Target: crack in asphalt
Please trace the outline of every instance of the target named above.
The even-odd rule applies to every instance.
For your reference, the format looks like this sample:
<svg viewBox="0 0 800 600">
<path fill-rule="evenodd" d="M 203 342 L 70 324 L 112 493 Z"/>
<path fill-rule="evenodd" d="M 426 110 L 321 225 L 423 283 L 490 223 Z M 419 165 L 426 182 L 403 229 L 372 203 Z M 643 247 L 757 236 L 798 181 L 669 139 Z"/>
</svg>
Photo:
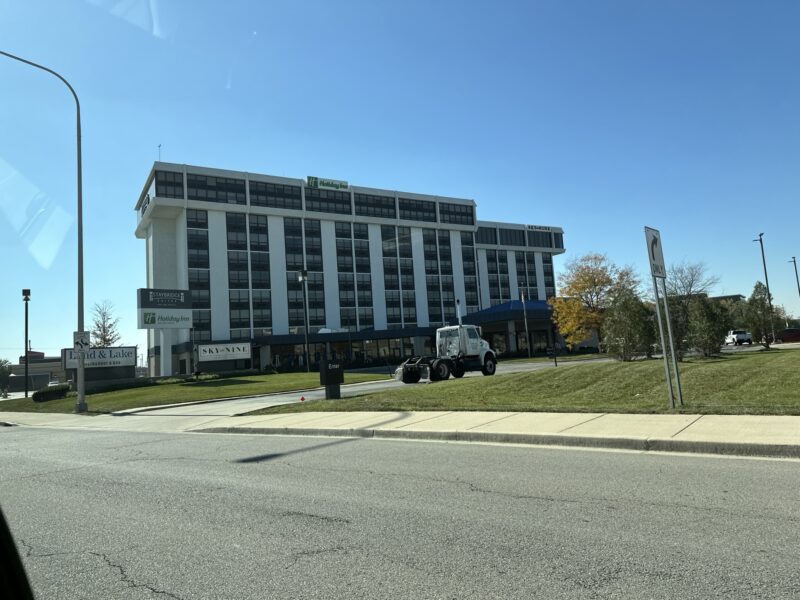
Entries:
<svg viewBox="0 0 800 600">
<path fill-rule="evenodd" d="M 313 557 L 326 554 L 337 554 L 341 552 L 346 552 L 347 550 L 344 546 L 338 545 L 333 547 L 310 550 L 302 550 L 298 552 L 292 553 L 290 557 L 293 561 L 284 568 L 288 569 L 296 565 L 300 559 L 308 557 Z"/>
<path fill-rule="evenodd" d="M 301 470 L 308 470 L 326 472 L 338 472 L 383 477 L 465 486 L 472 492 L 498 496 L 518 500 L 531 500 L 552 503 L 596 505 L 604 505 L 607 510 L 618 510 L 621 506 L 614 506 L 615 503 L 623 504 L 632 500 L 629 498 L 599 497 L 587 500 L 579 500 L 561 497 L 521 494 L 480 487 L 479 485 L 466 480 L 424 476 L 407 473 L 389 472 L 379 472 L 369 469 L 327 468 L 308 466 L 286 461 L 281 465 Z M 636 503 L 644 507 L 667 509 L 693 510 L 702 513 L 724 516 L 744 516 L 769 521 L 778 519 L 792 523 L 800 522 L 800 517 L 765 514 L 761 512 L 746 512 L 730 510 L 720 507 L 712 507 L 676 501 L 668 502 L 637 500 Z"/>
<path fill-rule="evenodd" d="M 334 517 L 303 512 L 295 511 L 287 511 L 280 514 L 283 517 L 297 517 L 317 520 L 329 523 L 340 523 L 349 524 L 352 522 L 348 519 L 339 517 Z"/>
<path fill-rule="evenodd" d="M 107 566 L 118 571 L 121 582 L 130 588 L 134 588 L 145 589 L 156 595 L 161 595 L 178 600 L 183 600 L 181 597 L 167 591 L 158 589 L 149 584 L 142 584 L 138 583 L 129 576 L 124 566 L 113 562 L 105 553 L 90 552 L 89 550 L 88 554 L 95 556 L 103 560 Z"/>
</svg>

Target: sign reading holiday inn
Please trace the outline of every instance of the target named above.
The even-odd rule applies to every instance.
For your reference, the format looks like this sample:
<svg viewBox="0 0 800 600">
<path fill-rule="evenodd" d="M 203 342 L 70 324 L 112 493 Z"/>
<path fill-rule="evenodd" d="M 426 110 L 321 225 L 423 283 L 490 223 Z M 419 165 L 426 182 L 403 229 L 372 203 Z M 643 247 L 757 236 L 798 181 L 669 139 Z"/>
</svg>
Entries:
<svg viewBox="0 0 800 600">
<path fill-rule="evenodd" d="M 145 288 L 137 290 L 138 329 L 192 329 L 192 310 L 191 295 L 188 290 L 156 289 Z"/>
<path fill-rule="evenodd" d="M 320 189 L 343 190 L 349 189 L 349 185 L 347 181 L 329 179 L 312 176 L 307 176 L 307 187 L 311 188 Z"/>
<path fill-rule="evenodd" d="M 214 344 L 198 345 L 197 349 L 199 362 L 250 359 L 251 357 L 251 343 L 225 343 L 223 344 Z"/>
<path fill-rule="evenodd" d="M 88 349 L 84 351 L 84 368 L 90 368 L 119 367 L 136 367 L 136 353 L 137 349 L 134 345 L 128 347 L 117 347 L 95 348 Z M 70 348 L 62 349 L 62 365 L 64 369 L 78 369 L 78 353 Z"/>
</svg>

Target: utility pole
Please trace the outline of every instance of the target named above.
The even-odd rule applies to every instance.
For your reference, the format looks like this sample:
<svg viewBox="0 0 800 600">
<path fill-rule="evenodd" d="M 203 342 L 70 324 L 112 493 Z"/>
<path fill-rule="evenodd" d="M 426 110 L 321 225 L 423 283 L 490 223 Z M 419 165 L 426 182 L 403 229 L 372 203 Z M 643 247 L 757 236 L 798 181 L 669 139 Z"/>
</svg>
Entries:
<svg viewBox="0 0 800 600">
<path fill-rule="evenodd" d="M 793 256 L 791 260 L 787 262 L 790 262 L 794 264 L 794 268 L 796 279 L 797 286 L 798 290 L 798 295 L 800 295 L 800 279 L 798 276 L 796 257 Z"/>
<path fill-rule="evenodd" d="M 28 337 L 29 333 L 28 328 L 28 303 L 30 299 L 31 293 L 30 289 L 23 289 L 22 291 L 24 306 L 24 333 L 25 337 L 24 344 L 24 358 L 25 372 L 24 370 L 25 383 L 24 387 L 25 393 L 25 398 L 28 398 L 29 384 L 29 342 Z"/>
<path fill-rule="evenodd" d="M 772 333 L 772 344 L 775 340 L 774 321 L 774 314 L 767 271 L 763 242 L 763 238 L 764 232 L 758 234 L 758 239 L 752 240 L 755 242 L 759 242 L 761 251 L 763 267 L 767 292 L 769 309 L 769 328 Z M 767 333 L 765 330 L 765 338 Z"/>
<path fill-rule="evenodd" d="M 49 68 L 18 56 L 0 50 L 0 54 L 7 57 L 52 74 L 65 84 L 73 96 L 76 106 L 77 171 L 77 306 L 77 312 L 78 332 L 84 332 L 84 304 L 83 259 L 83 230 L 82 207 L 82 157 L 80 104 L 76 92 L 66 79 L 58 73 Z M 85 400 L 85 371 L 84 366 L 85 362 L 84 349 L 80 348 L 78 352 L 77 395 L 75 411 L 79 413 L 88 411 L 88 407 Z"/>
<path fill-rule="evenodd" d="M 305 333 L 304 359 L 307 372 L 310 372 L 309 349 L 308 334 L 309 324 L 308 305 L 307 286 L 308 274 L 306 270 L 302 270 L 298 272 L 298 281 L 303 285 L 304 313 L 304 335 Z"/>
<path fill-rule="evenodd" d="M 524 290 L 520 288 L 520 294 L 523 307 L 524 321 L 526 337 L 526 345 L 529 359 L 532 357 L 531 352 L 531 345 L 530 341 L 528 323 L 526 307 L 525 300 Z"/>
</svg>

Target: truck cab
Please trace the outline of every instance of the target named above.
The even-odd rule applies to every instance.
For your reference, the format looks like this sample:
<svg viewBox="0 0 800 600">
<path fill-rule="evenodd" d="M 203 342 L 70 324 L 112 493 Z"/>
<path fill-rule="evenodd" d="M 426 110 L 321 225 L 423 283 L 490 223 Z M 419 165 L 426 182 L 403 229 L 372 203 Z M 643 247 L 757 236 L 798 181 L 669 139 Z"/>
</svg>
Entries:
<svg viewBox="0 0 800 600">
<path fill-rule="evenodd" d="M 432 381 L 447 380 L 451 374 L 458 379 L 467 372 L 480 370 L 486 376 L 494 375 L 496 368 L 496 354 L 485 340 L 481 339 L 479 327 L 472 325 L 459 325 L 439 328 L 436 332 L 436 356 L 413 356 L 399 366 L 394 376 L 405 383 L 415 383 L 424 377 Z"/>
</svg>

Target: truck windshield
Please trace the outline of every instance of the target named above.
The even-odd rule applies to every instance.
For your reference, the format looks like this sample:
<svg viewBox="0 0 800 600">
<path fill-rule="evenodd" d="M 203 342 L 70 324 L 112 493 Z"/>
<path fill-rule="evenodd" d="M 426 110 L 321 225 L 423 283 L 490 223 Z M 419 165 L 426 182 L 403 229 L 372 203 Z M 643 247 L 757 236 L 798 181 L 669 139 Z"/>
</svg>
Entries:
<svg viewBox="0 0 800 600">
<path fill-rule="evenodd" d="M 440 356 L 450 356 L 457 355 L 459 351 L 459 333 L 457 329 L 447 330 L 439 332 L 438 351 Z"/>
</svg>

